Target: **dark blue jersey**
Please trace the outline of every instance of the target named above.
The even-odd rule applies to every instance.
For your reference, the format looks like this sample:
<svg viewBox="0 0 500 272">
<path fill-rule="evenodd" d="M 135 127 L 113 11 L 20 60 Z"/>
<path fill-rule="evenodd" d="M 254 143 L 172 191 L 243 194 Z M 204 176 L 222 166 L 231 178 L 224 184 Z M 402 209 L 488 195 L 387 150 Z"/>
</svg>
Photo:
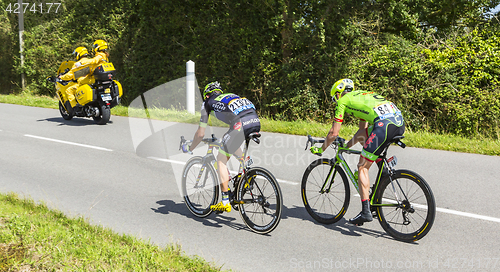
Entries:
<svg viewBox="0 0 500 272">
<path fill-rule="evenodd" d="M 246 98 L 242 98 L 235 94 L 229 93 L 225 94 L 213 95 L 203 102 L 201 110 L 200 126 L 206 126 L 209 118 L 210 113 L 213 111 L 216 117 L 223 122 L 230 125 L 235 123 L 239 121 L 241 117 L 250 114 L 256 114 L 255 107 L 251 101 Z"/>
</svg>

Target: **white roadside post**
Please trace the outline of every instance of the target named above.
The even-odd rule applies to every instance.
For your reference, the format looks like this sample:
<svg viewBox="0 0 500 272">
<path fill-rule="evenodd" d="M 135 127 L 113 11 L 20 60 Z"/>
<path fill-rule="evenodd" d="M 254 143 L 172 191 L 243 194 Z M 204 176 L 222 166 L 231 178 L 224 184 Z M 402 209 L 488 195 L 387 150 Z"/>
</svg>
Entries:
<svg viewBox="0 0 500 272">
<path fill-rule="evenodd" d="M 189 60 L 186 64 L 186 75 L 187 73 L 186 82 L 186 108 L 189 113 L 194 114 L 195 114 L 195 64 L 193 61 Z"/>
</svg>

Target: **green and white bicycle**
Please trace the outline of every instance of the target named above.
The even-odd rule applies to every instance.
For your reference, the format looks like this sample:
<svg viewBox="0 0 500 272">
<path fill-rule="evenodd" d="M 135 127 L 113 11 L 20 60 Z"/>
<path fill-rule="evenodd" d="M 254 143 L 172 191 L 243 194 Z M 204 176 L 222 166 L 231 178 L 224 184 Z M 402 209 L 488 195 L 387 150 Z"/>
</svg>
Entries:
<svg viewBox="0 0 500 272">
<path fill-rule="evenodd" d="M 373 215 L 377 218 L 383 229 L 391 236 L 398 240 L 405 241 L 415 241 L 424 237 L 430 230 L 435 219 L 436 207 L 434 196 L 427 182 L 418 174 L 409 170 L 395 170 L 397 160 L 395 156 L 387 159 L 387 150 L 392 143 L 396 144 L 403 148 L 407 145 L 400 141 L 404 136 L 394 138 L 385 148 L 380 157 L 378 174 L 370 192 L 370 203 Z M 357 177 L 349 167 L 343 155 L 348 154 L 360 154 L 361 151 L 345 148 L 345 140 L 339 137 L 331 146 L 337 150 L 334 158 L 321 158 L 314 161 L 308 166 L 304 173 L 301 186 L 302 199 L 305 207 L 309 214 L 317 221 L 324 224 L 332 224 L 340 220 L 346 212 L 349 205 L 350 197 L 349 178 L 359 193 L 359 187 Z M 317 140 L 308 135 L 308 140 L 306 144 L 306 151 L 309 144 L 323 143 L 325 140 Z"/>
</svg>

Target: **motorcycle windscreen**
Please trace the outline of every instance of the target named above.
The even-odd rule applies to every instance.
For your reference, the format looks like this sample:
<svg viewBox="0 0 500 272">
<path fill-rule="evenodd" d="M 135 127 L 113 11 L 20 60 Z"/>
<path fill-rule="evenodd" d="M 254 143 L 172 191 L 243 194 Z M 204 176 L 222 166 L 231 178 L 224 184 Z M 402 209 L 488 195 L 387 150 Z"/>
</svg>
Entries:
<svg viewBox="0 0 500 272">
<path fill-rule="evenodd" d="M 58 75 L 61 74 L 65 73 L 66 68 L 67 69 L 70 70 L 75 62 L 76 61 L 64 61 L 60 66 L 58 70 Z"/>
</svg>

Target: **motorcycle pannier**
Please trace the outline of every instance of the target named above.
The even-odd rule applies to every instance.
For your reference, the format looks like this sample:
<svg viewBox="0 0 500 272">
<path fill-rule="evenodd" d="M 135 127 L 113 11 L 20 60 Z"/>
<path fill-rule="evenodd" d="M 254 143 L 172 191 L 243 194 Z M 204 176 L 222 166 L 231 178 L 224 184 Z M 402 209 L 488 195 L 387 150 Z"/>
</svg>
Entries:
<svg viewBox="0 0 500 272">
<path fill-rule="evenodd" d="M 105 81 L 112 80 L 116 73 L 116 71 L 112 63 L 107 63 L 99 65 L 97 68 L 95 68 L 93 75 L 96 81 Z"/>
<path fill-rule="evenodd" d="M 79 104 L 84 105 L 95 100 L 94 95 L 94 91 L 91 87 L 90 85 L 86 84 L 87 85 L 83 85 L 78 88 L 75 96 Z"/>
</svg>

